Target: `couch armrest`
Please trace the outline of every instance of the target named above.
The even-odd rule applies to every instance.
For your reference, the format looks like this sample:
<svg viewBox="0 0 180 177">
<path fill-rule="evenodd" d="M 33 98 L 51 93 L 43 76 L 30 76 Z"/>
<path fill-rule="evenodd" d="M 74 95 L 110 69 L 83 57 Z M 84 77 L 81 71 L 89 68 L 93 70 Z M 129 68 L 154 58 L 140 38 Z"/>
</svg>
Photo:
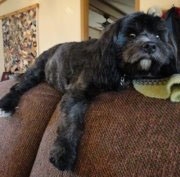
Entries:
<svg viewBox="0 0 180 177">
<path fill-rule="evenodd" d="M 57 103 L 59 102 L 60 98 L 59 94 L 52 88 L 46 84 L 43 83 L 28 91 L 21 99 L 19 104 L 19 108 L 14 115 L 10 118 L 5 119 L 0 117 L 0 176 L 7 177 L 28 177 L 32 167 L 42 136 L 52 114 L 53 113 Z M 0 94 L 1 98 L 9 89 L 16 81 L 11 80 L 9 81 L 5 81 L 0 83 Z"/>
<path fill-rule="evenodd" d="M 4 96 L 9 90 L 17 81 L 12 79 L 13 80 L 8 80 L 0 82 L 0 98 Z"/>
<path fill-rule="evenodd" d="M 179 166 L 179 151 L 180 143 L 179 139 L 180 135 L 179 123 L 180 113 L 180 104 L 175 104 L 168 101 L 149 98 L 143 96 L 133 90 L 128 90 L 118 93 L 106 93 L 99 96 L 94 100 L 87 112 L 86 119 L 85 131 L 79 148 L 79 152 L 74 175 L 67 172 L 60 172 L 49 163 L 49 152 L 55 138 L 58 118 L 60 114 L 58 106 L 52 117 L 43 136 L 30 177 L 46 177 L 50 176 L 63 177 L 130 177 L 134 176 L 138 177 L 142 176 L 147 177 L 171 176 L 176 177 L 180 176 Z"/>
</svg>

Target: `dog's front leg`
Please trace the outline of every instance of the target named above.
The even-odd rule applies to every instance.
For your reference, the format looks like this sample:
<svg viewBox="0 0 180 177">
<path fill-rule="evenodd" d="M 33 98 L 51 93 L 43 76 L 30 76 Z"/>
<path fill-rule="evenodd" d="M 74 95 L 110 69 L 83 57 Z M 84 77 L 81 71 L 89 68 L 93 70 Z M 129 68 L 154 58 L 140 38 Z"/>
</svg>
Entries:
<svg viewBox="0 0 180 177">
<path fill-rule="evenodd" d="M 76 159 L 77 152 L 77 148 L 83 131 L 84 123 L 84 117 L 89 101 L 86 97 L 83 92 L 75 91 L 77 92 L 72 92 L 66 93 L 63 97 L 61 101 L 60 110 L 61 108 L 61 119 L 60 124 L 58 127 L 57 133 L 57 137 L 55 141 L 52 149 L 50 153 L 50 162 L 54 164 L 54 166 L 58 168 L 60 170 L 72 170 Z"/>
</svg>

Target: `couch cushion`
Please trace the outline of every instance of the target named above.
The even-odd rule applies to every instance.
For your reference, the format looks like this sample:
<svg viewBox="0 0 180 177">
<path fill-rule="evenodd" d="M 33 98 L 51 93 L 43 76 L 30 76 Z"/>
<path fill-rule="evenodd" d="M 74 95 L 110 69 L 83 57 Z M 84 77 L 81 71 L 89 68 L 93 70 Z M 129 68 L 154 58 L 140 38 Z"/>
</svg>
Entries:
<svg viewBox="0 0 180 177">
<path fill-rule="evenodd" d="M 151 177 L 160 176 L 164 177 L 171 176 L 176 177 L 180 176 L 180 172 L 178 166 L 179 161 L 180 133 L 179 125 L 180 121 L 180 104 L 172 103 L 168 101 L 148 98 L 141 95 L 133 90 L 117 93 L 114 92 L 102 94 L 95 99 L 88 110 L 86 116 L 86 121 L 85 132 L 82 138 L 81 144 L 79 148 L 79 153 L 76 167 L 74 175 L 67 172 L 61 172 L 54 168 L 48 161 L 49 151 L 55 138 L 56 131 L 59 113 L 59 107 L 54 113 L 48 125 L 42 140 L 30 177 L 71 177 L 122 177 Z"/>
<path fill-rule="evenodd" d="M 5 119 L 0 117 L 0 177 L 28 177 L 32 167 L 37 151 L 40 142 L 44 131 L 51 116 L 55 108 L 57 103 L 59 102 L 60 98 L 59 94 L 55 90 L 43 83 L 32 89 L 25 94 L 20 101 L 19 108 L 12 118 Z M 16 81 L 5 81 L 0 83 L 0 97 L 7 93 L 9 89 Z"/>
<path fill-rule="evenodd" d="M 49 151 L 52 145 L 56 135 L 57 124 L 59 121 L 59 103 L 50 121 L 49 122 L 44 134 L 37 154 L 36 159 L 33 166 L 30 177 L 69 177 L 74 177 L 74 176 L 67 172 L 64 172 L 64 173 L 58 170 L 50 163 L 48 159 L 49 157 Z"/>
</svg>

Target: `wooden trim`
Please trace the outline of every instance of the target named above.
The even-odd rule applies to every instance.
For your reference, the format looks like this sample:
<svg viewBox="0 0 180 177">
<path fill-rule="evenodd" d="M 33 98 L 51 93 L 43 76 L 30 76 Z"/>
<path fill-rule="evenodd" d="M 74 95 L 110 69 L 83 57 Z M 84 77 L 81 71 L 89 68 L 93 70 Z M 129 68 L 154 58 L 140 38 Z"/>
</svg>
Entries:
<svg viewBox="0 0 180 177">
<path fill-rule="evenodd" d="M 88 26 L 89 12 L 89 0 L 80 0 L 80 7 L 81 15 L 80 13 L 81 17 L 80 15 L 81 25 L 81 40 L 87 40 L 88 38 L 88 34 L 89 34 L 88 30 Z"/>
<path fill-rule="evenodd" d="M 135 0 L 135 11 L 140 11 L 140 0 Z"/>
<path fill-rule="evenodd" d="M 35 8 L 39 8 L 39 4 L 37 2 L 36 4 L 23 8 L 13 12 L 0 16 L 0 20 L 7 17 L 15 15 L 19 13 L 21 13 L 28 10 Z"/>
</svg>

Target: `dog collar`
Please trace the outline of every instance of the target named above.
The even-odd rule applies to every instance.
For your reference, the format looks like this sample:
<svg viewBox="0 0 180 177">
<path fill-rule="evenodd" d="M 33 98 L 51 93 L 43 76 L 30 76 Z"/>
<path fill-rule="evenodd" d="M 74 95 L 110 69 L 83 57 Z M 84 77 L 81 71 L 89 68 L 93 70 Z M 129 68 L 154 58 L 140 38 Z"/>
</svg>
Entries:
<svg viewBox="0 0 180 177">
<path fill-rule="evenodd" d="M 125 79 L 126 75 L 122 76 L 121 76 L 120 80 L 120 84 L 122 87 L 125 83 Z"/>
<path fill-rule="evenodd" d="M 131 80 L 132 79 L 129 79 L 124 73 L 124 75 L 120 77 L 120 86 L 122 87 L 126 87 L 130 86 Z"/>
</svg>

